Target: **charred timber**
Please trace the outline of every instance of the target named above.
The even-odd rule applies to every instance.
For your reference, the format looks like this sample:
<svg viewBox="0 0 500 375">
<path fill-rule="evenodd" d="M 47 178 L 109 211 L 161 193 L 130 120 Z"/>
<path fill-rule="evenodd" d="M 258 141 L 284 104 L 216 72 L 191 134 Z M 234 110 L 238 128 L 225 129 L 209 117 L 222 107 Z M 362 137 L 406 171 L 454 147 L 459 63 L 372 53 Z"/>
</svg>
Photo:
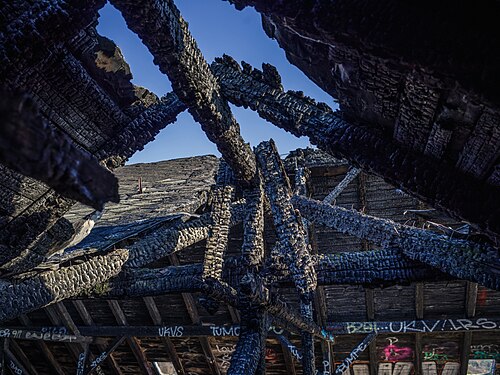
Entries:
<svg viewBox="0 0 500 375">
<path fill-rule="evenodd" d="M 177 116 L 187 108 L 186 105 L 179 100 L 175 93 L 169 93 L 160 99 L 160 101 L 148 108 L 126 126 L 121 133 L 107 143 L 102 150 L 98 151 L 97 156 L 99 159 L 104 161 L 108 168 L 113 169 L 121 166 L 137 151 L 142 150 L 145 145 L 149 142 L 165 127 L 169 124 L 175 122 Z"/>
<path fill-rule="evenodd" d="M 203 265 L 169 267 L 161 270 L 155 269 L 150 270 L 141 269 L 126 271 L 123 276 L 99 284 L 80 293 L 79 298 L 104 298 L 108 299 L 151 296 L 159 295 L 167 293 L 188 293 L 201 292 L 218 301 L 239 308 L 238 292 L 228 284 L 211 278 L 207 279 L 202 278 Z M 294 311 L 277 295 L 270 295 L 269 290 L 260 283 L 249 283 L 246 294 L 255 305 L 260 307 L 281 321 L 299 330 L 306 331 L 321 339 L 332 340 L 333 338 L 311 320 L 306 319 Z"/>
<path fill-rule="evenodd" d="M 399 249 L 389 249 L 358 252 L 348 252 L 332 255 L 318 255 L 315 259 L 319 285 L 333 285 L 348 284 L 374 287 L 421 281 L 440 280 L 450 280 L 449 276 L 420 262 L 406 258 Z M 203 264 L 195 264 L 179 266 L 173 266 L 160 269 L 128 269 L 124 271 L 117 277 L 87 292 L 92 298 L 118 298 L 151 296 L 172 293 L 195 292 L 200 290 L 202 283 Z M 245 260 L 230 258 L 226 260 L 222 278 L 230 285 L 238 285 L 239 281 L 246 275 Z M 283 287 L 290 287 L 294 282 L 288 270 L 272 270 L 273 277 L 269 278 L 272 285 Z"/>
<path fill-rule="evenodd" d="M 57 333 L 61 327 L 28 327 L 6 326 L 0 327 L 0 331 L 7 337 L 23 340 L 36 340 L 66 342 L 88 342 L 91 337 L 170 337 L 174 338 L 185 337 L 236 337 L 240 335 L 241 326 L 237 325 L 183 325 L 117 326 L 94 326 L 77 326 L 78 330 L 82 336 L 77 336 Z M 328 324 L 326 329 L 336 336 L 365 335 L 373 333 L 394 335 L 407 334 L 435 333 L 440 334 L 445 333 L 470 332 L 496 332 L 500 331 L 500 319 L 496 316 L 487 316 L 478 318 L 451 318 L 445 317 L 438 319 L 391 321 L 363 321 L 337 322 Z M 285 336 L 275 333 L 283 330 L 277 327 L 270 327 L 269 335 L 277 338 L 291 348 L 297 349 Z M 301 358 L 301 353 L 297 350 L 297 359 Z"/>
<path fill-rule="evenodd" d="M 260 175 L 257 175 L 255 186 L 246 189 L 242 192 L 246 202 L 246 213 L 243 224 L 244 230 L 244 235 L 242 249 L 242 262 L 246 273 L 241 279 L 239 287 L 239 309 L 241 313 L 241 333 L 227 373 L 234 375 L 254 374 L 262 372 L 262 363 L 265 358 L 265 346 L 267 335 L 267 316 L 263 309 L 253 305 L 251 301 L 241 289 L 245 278 L 257 273 L 262 264 L 264 257 L 264 216 L 263 207 L 264 195 Z"/>
<path fill-rule="evenodd" d="M 8 9 L 23 6 L 17 2 L 11 5 L 7 3 L 2 4 L 0 23 L 1 27 L 0 38 L 0 77 L 4 77 L 9 73 L 10 67 L 15 66 L 20 69 L 44 56 L 47 51 L 46 46 L 70 40 L 79 32 L 91 24 L 97 21 L 99 9 L 106 4 L 104 0 L 81 1 L 77 0 L 56 0 L 54 1 L 40 1 L 29 3 L 15 20 L 4 18 L 11 14 L 19 14 L 20 9 Z"/>
<path fill-rule="evenodd" d="M 0 308 L 0 321 L 10 320 L 20 315 L 77 295 L 85 290 L 91 289 L 118 274 L 127 258 L 127 253 L 122 250 L 116 250 L 106 255 L 100 255 L 80 264 L 63 268 L 56 271 L 49 271 L 20 282 L 5 286 L 0 289 L 0 298 L 3 302 Z"/>
<path fill-rule="evenodd" d="M 228 239 L 231 217 L 231 199 L 234 188 L 231 186 L 223 185 L 215 187 L 212 209 L 210 214 L 211 218 L 211 226 L 209 235 L 207 241 L 204 260 L 204 270 L 203 274 L 204 278 L 209 278 L 220 279 L 222 272 L 224 261 L 224 255 L 227 249 L 228 243 Z"/>
<path fill-rule="evenodd" d="M 163 73 L 167 74 L 179 99 L 187 105 L 195 120 L 199 122 L 210 140 L 216 144 L 219 150 L 240 180 L 248 182 L 253 179 L 256 171 L 255 158 L 248 144 L 243 141 L 239 131 L 239 126 L 231 113 L 228 103 L 221 95 L 219 85 L 188 29 L 187 23 L 184 21 L 172 0 L 163 1 L 151 0 L 139 2 L 127 0 L 113 0 L 112 2 L 122 13 L 130 29 L 139 35 L 154 57 L 154 61 Z"/>
<path fill-rule="evenodd" d="M 143 266 L 176 252 L 205 239 L 209 236 L 212 221 L 209 214 L 204 214 L 198 218 L 184 222 L 174 226 L 160 228 L 142 238 L 128 247 L 130 255 L 125 267 L 130 267 L 134 268 Z M 229 225 L 232 226 L 242 221 L 244 214 L 244 204 L 240 202 L 236 202 L 231 205 L 231 212 Z"/>
<path fill-rule="evenodd" d="M 101 211 L 104 203 L 110 201 L 119 202 L 117 178 L 100 165 L 94 157 L 81 149 L 76 147 L 68 136 L 61 132 L 52 128 L 38 113 L 37 106 L 28 94 L 4 92 L 0 105 L 0 111 L 2 122 L 0 137 L 0 161 L 8 167 L 22 174 L 36 179 L 46 183 L 62 196 L 79 201 Z"/>
<path fill-rule="evenodd" d="M 290 270 L 295 284 L 300 296 L 306 303 L 310 301 L 317 284 L 316 276 L 307 244 L 305 238 L 306 234 L 300 218 L 290 203 L 291 191 L 290 183 L 273 141 L 263 142 L 256 147 L 256 156 L 263 176 L 266 194 L 270 202 L 272 212 L 278 240 L 278 252 Z"/>
<path fill-rule="evenodd" d="M 311 99 L 290 91 L 285 92 L 259 70 L 251 68 L 247 63 L 243 70 L 232 58 L 225 56 L 212 64 L 212 70 L 218 79 L 225 97 L 235 105 L 249 107 L 258 112 L 261 117 L 297 136 L 306 136 L 321 149 L 333 155 L 345 158 L 362 169 L 380 176 L 388 182 L 410 193 L 420 199 L 458 219 L 467 221 L 494 237 L 500 234 L 500 188 L 480 182 L 466 174 L 402 146 L 390 138 L 384 136 L 369 128 L 347 122 L 337 113 L 333 113 L 329 107 L 322 103 L 318 104 Z"/>
<path fill-rule="evenodd" d="M 398 247 L 404 255 L 412 259 L 432 266 L 456 278 L 470 280 L 496 290 L 500 289 L 500 265 L 498 250 L 488 245 L 465 240 L 451 238 L 434 232 L 396 223 L 391 220 L 383 219 L 363 214 L 356 211 L 330 205 L 300 196 L 294 196 L 291 203 L 311 222 L 327 226 L 348 234 L 371 241 L 378 245 L 385 247 Z"/>
</svg>

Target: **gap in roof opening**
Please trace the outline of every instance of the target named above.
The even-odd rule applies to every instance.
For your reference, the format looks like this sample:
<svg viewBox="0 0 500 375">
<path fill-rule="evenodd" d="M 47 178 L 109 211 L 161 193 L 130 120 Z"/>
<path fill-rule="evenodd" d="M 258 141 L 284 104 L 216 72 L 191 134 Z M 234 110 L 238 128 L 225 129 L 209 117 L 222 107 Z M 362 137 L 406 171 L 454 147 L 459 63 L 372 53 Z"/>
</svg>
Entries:
<svg viewBox="0 0 500 375">
<path fill-rule="evenodd" d="M 99 12 L 99 18 L 97 28 L 98 33 L 114 41 L 120 49 L 126 61 L 130 66 L 133 78 L 132 83 L 146 88 L 160 97 L 171 91 L 171 85 L 167 76 L 161 73 L 158 67 L 153 62 L 153 57 L 147 48 L 142 42 L 138 36 L 128 28 L 120 12 L 108 2 Z"/>
<path fill-rule="evenodd" d="M 237 62 L 245 61 L 259 69 L 264 62 L 275 65 L 282 77 L 283 86 L 287 89 L 302 91 L 307 95 L 336 109 L 333 99 L 310 80 L 297 68 L 289 63 L 284 52 L 277 43 L 266 35 L 262 27 L 260 15 L 252 8 L 246 8 L 242 11 L 237 11 L 229 2 L 218 0 L 176 0 L 176 4 L 185 20 L 189 23 L 189 28 L 208 63 L 225 53 L 233 57 Z M 128 29 L 119 11 L 108 4 L 100 12 L 101 17 L 98 29 L 99 33 L 114 40 L 121 49 L 132 70 L 135 84 L 146 87 L 160 96 L 170 90 L 170 83 L 154 64 L 152 56 L 136 35 Z M 135 154 L 128 163 L 149 162 L 191 156 L 211 154 L 220 155 L 215 146 L 209 141 L 199 126 L 186 111 L 178 117 L 178 121 L 162 130 L 155 140 L 151 142 L 141 151 Z M 270 124 L 251 111 L 231 106 L 234 115 L 240 124 L 243 137 L 253 147 L 263 140 L 274 139 L 281 154 L 285 154 L 299 147 L 306 147 L 310 144 L 306 137 L 298 138 Z"/>
</svg>

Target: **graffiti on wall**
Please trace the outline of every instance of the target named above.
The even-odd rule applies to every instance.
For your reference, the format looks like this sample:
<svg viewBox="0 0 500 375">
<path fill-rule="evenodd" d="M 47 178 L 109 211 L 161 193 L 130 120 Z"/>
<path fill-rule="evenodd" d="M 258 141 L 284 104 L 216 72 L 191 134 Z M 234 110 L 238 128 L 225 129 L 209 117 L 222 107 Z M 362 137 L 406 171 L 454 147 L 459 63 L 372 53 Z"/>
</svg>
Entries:
<svg viewBox="0 0 500 375">
<path fill-rule="evenodd" d="M 494 359 L 498 362 L 500 362 L 500 350 L 499 345 L 493 344 L 486 344 L 482 345 L 477 345 L 471 346 L 471 353 L 470 358 L 475 359 Z"/>
<path fill-rule="evenodd" d="M 453 359 L 458 359 L 459 351 L 459 346 L 457 342 L 447 342 L 443 343 L 434 343 L 425 345 L 422 352 L 424 361 L 434 361 L 440 364 Z"/>
<path fill-rule="evenodd" d="M 383 349 L 383 355 L 382 359 L 386 361 L 392 362 L 396 362 L 408 360 L 411 360 L 413 356 L 413 348 L 406 346 L 401 346 L 397 344 L 399 340 L 397 337 L 387 337 L 388 344 Z"/>
</svg>

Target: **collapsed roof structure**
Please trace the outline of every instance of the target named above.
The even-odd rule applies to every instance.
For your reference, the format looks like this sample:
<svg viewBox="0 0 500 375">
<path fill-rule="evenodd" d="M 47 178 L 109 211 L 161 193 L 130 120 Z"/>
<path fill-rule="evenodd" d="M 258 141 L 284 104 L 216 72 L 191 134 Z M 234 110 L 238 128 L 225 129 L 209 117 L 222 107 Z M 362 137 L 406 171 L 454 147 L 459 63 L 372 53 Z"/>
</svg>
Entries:
<svg viewBox="0 0 500 375">
<path fill-rule="evenodd" d="M 277 39 L 291 61 L 340 102 L 339 113 L 297 92 L 284 91 L 277 69 L 264 63 L 261 71 L 225 56 L 208 65 L 173 1 L 111 1 L 122 13 L 130 29 L 138 34 L 172 84 L 174 92 L 161 98 L 131 83 L 131 72 L 115 44 L 95 31 L 101 0 L 57 0 L 36 2 L 20 1 L 1 4 L 0 74 L 2 82 L 0 150 L 1 169 L 0 308 L 3 371 L 31 374 L 58 373 L 154 373 L 166 361 L 177 374 L 330 373 L 466 373 L 472 347 L 498 345 L 500 270 L 498 243 L 500 231 L 500 146 L 498 80 L 499 34 L 494 25 L 499 3 L 410 5 L 397 2 L 331 2 L 232 1 L 239 7 L 252 4 L 262 14 L 265 31 Z M 105 202 L 119 200 L 114 171 L 187 108 L 224 157 L 221 162 L 209 157 L 148 166 L 123 167 L 121 204 L 108 206 L 97 228 L 91 232 Z M 305 135 L 323 152 L 307 150 L 292 154 L 284 164 L 271 140 L 253 150 L 244 141 L 227 102 L 254 109 L 261 117 L 297 136 Z M 169 189 L 163 177 L 169 173 L 174 181 L 184 181 L 183 189 Z M 465 27 L 462 21 L 481 18 L 480 28 Z M 95 211 L 82 213 L 75 201 L 94 207 Z M 181 179 L 177 162 L 193 173 Z M 129 183 L 141 176 L 139 191 Z M 482 359 L 496 359 L 494 349 Z M 449 8 L 457 11 L 452 17 L 445 17 Z"/>
</svg>

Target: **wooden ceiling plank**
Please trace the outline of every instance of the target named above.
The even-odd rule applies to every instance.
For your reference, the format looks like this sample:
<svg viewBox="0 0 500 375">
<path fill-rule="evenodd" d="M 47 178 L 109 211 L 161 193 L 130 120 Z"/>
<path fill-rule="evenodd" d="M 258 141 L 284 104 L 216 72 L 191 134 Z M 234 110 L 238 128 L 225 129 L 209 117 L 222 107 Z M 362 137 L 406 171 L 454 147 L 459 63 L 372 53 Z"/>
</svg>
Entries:
<svg viewBox="0 0 500 375">
<path fill-rule="evenodd" d="M 80 317 L 87 326 L 96 326 L 83 301 L 79 300 L 73 300 L 72 303 Z M 107 359 L 108 364 L 116 375 L 123 375 L 123 373 L 120 369 L 120 367 L 116 360 L 113 357 L 111 352 Z M 105 346 L 101 344 L 97 344 L 98 350 L 105 351 Z"/>
<path fill-rule="evenodd" d="M 182 363 L 176 351 L 175 346 L 170 338 L 166 337 L 161 337 L 161 342 L 165 345 L 167 353 L 173 364 L 176 371 L 180 375 L 184 375 L 185 373 Z M 164 324 L 159 310 L 153 297 L 144 297 L 143 300 L 147 308 L 149 314 L 154 324 L 159 326 Z"/>
<path fill-rule="evenodd" d="M 199 341 L 205 356 L 208 366 L 214 374 L 221 375 L 220 370 L 217 364 L 216 359 L 214 355 L 209 342 L 206 337 L 200 337 Z M 193 324 L 200 324 L 201 320 L 196 305 L 196 303 L 191 293 L 181 293 L 183 301 L 189 316 Z M 170 262 L 174 265 L 180 265 L 180 262 L 176 254 L 170 254 L 169 257 Z"/>
<path fill-rule="evenodd" d="M 148 375 L 156 375 L 151 364 L 147 359 L 138 339 L 134 337 L 127 337 L 126 341 L 130 347 L 137 361 L 142 373 Z M 118 324 L 122 326 L 129 326 L 125 315 L 119 304 L 119 302 L 115 300 L 108 300 L 108 305 L 114 316 Z"/>
<path fill-rule="evenodd" d="M 101 363 L 109 357 L 109 356 L 127 339 L 123 336 L 114 340 L 114 342 L 98 356 L 96 360 L 91 362 L 87 368 L 84 375 L 88 375 L 92 373 L 98 366 Z"/>
<path fill-rule="evenodd" d="M 13 374 L 18 375 L 30 375 L 30 374 L 18 359 L 10 350 L 9 348 L 4 348 L 5 355 L 6 361 L 6 367 L 10 369 Z"/>
<path fill-rule="evenodd" d="M 38 375 L 38 372 L 34 366 L 28 358 L 21 347 L 17 344 L 15 340 L 10 340 L 10 348 L 15 356 L 18 358 L 23 367 L 27 369 L 29 374 L 36 375 Z"/>
<path fill-rule="evenodd" d="M 43 341 L 37 341 L 37 345 L 58 375 L 65 375 L 65 372 L 64 372 L 45 342 Z M 23 315 L 19 316 L 19 319 L 23 325 L 27 327 L 32 325 L 31 321 L 27 316 L 23 314 Z"/>
</svg>

